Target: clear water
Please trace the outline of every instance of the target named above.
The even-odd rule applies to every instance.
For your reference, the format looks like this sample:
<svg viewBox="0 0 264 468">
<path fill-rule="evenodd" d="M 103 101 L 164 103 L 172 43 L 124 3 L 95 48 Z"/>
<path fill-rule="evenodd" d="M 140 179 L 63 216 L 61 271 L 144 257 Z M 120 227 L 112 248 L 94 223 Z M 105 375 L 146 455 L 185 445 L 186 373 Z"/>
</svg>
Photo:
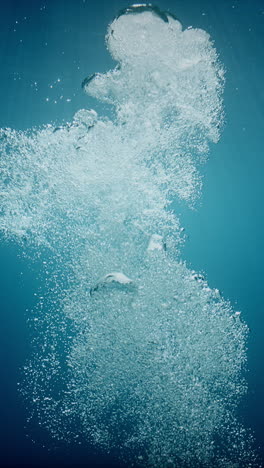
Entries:
<svg viewBox="0 0 264 468">
<path fill-rule="evenodd" d="M 121 12 L 107 29 L 106 46 L 115 64 L 105 62 L 105 71 L 89 75 L 82 82 L 83 91 L 96 100 L 90 102 L 96 110 L 90 110 L 83 99 L 68 119 L 67 105 L 71 105 L 70 86 L 62 88 L 60 74 L 46 80 L 45 105 L 61 106 L 67 119 L 36 127 L 30 121 L 27 130 L 14 130 L 5 126 L 1 131 L 1 209 L 0 226 L 8 247 L 16 243 L 24 258 L 17 261 L 26 263 L 35 261 L 34 268 L 40 270 L 34 310 L 27 312 L 31 345 L 19 379 L 20 394 L 26 408 L 27 422 L 24 432 L 39 446 L 36 456 L 40 465 L 41 451 L 55 453 L 65 450 L 61 465 L 71 463 L 65 453 L 74 453 L 74 462 L 85 464 L 85 457 L 94 457 L 93 463 L 163 467 L 240 467 L 261 466 L 257 458 L 251 433 L 238 410 L 247 390 L 245 377 L 248 328 L 237 309 L 197 271 L 185 263 L 183 220 L 187 209 L 195 217 L 202 189 L 202 173 L 206 173 L 206 159 L 224 131 L 223 93 L 225 81 L 225 70 L 208 33 L 199 28 L 182 26 L 173 14 L 157 8 L 137 6 Z M 43 84 L 37 80 L 30 84 L 37 96 Z M 39 4 L 39 11 L 44 14 L 52 6 Z M 103 31 L 98 27 L 92 32 L 102 40 Z M 85 8 L 87 2 L 78 2 L 78 9 Z M 205 225 L 210 226 L 214 221 L 208 217 Z M 20 82 L 17 71 L 12 80 Z"/>
</svg>

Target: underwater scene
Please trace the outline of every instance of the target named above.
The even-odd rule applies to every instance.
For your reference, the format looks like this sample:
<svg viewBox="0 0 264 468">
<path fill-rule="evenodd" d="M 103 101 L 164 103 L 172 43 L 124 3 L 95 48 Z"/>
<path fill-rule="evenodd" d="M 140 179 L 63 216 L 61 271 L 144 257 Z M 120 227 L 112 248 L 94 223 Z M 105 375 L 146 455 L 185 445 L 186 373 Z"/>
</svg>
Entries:
<svg viewBox="0 0 264 468">
<path fill-rule="evenodd" d="M 262 179 L 263 99 L 263 76 L 264 1 L 161 0 L 154 4 L 129 4 L 122 0 L 13 0 L 1 2 L 0 35 L 1 88 L 0 133 L 0 303 L 2 320 L 1 337 L 1 441 L 0 466 L 65 467 L 263 468 L 264 366 L 262 301 L 263 293 L 263 212 L 264 189 Z"/>
</svg>

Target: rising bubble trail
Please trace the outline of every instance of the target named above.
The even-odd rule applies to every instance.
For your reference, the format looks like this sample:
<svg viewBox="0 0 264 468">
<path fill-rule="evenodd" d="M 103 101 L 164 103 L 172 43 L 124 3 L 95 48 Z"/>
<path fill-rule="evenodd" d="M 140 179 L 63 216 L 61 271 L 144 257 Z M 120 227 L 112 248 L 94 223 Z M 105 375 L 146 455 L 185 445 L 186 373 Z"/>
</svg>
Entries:
<svg viewBox="0 0 264 468">
<path fill-rule="evenodd" d="M 74 116 L 72 121 L 57 128 L 51 124 L 24 132 L 7 129 L 0 130 L 0 194 L 1 200 L 0 225 L 4 238 L 13 238 L 44 259 L 45 271 L 49 277 L 45 305 L 40 304 L 30 323 L 33 328 L 32 359 L 25 365 L 23 391 L 31 415 L 57 439 L 92 444 L 104 452 L 117 454 L 126 466 L 190 468 L 228 468 L 258 466 L 252 448 L 252 437 L 236 417 L 237 407 L 246 390 L 243 372 L 246 361 L 247 327 L 230 305 L 202 276 L 189 269 L 181 259 L 182 228 L 170 204 L 177 198 L 192 206 L 201 191 L 200 165 L 206 161 L 210 144 L 217 143 L 223 118 L 222 103 L 224 73 L 209 35 L 201 29 L 183 28 L 174 16 L 149 5 L 134 5 L 120 13 L 108 28 L 106 43 L 111 56 L 118 64 L 113 70 L 86 78 L 82 86 L 86 93 L 112 106 L 114 118 L 99 117 L 94 110 L 81 109 Z"/>
</svg>

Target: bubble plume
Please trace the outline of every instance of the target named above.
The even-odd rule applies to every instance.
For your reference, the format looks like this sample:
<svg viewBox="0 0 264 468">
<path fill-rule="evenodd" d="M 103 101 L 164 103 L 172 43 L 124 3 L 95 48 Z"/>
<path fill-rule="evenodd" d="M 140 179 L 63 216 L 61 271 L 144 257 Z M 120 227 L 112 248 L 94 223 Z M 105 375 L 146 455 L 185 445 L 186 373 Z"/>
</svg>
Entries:
<svg viewBox="0 0 264 468">
<path fill-rule="evenodd" d="M 192 206 L 201 191 L 200 165 L 206 161 L 210 144 L 218 141 L 223 118 L 222 103 L 224 72 L 209 35 L 201 29 L 183 28 L 174 16 L 149 5 L 134 5 L 123 11 L 109 26 L 106 38 L 107 49 L 118 65 L 108 73 L 91 75 L 82 82 L 85 93 L 114 106 L 114 118 L 101 117 L 93 110 L 81 109 L 74 116 L 73 121 L 58 127 L 51 125 L 25 132 L 2 128 L 0 135 L 1 167 L 0 192 L 1 200 L 0 227 L 4 236 L 13 238 L 44 256 L 50 277 L 45 306 L 39 306 L 33 321 L 33 357 L 25 366 L 23 392 L 27 399 L 30 410 L 55 438 L 94 444 L 108 453 L 116 453 L 128 465 L 159 467 L 252 467 L 258 465 L 251 447 L 251 435 L 237 420 L 237 407 L 246 390 L 243 372 L 246 360 L 247 327 L 229 303 L 200 275 L 189 269 L 181 259 L 182 231 L 178 218 L 169 205 L 177 197 Z"/>
</svg>

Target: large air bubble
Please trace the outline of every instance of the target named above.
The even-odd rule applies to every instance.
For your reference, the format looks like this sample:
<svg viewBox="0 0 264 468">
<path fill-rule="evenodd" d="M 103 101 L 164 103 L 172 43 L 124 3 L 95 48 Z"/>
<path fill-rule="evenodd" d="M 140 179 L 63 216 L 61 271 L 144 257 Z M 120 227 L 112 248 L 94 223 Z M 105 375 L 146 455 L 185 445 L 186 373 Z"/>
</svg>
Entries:
<svg viewBox="0 0 264 468">
<path fill-rule="evenodd" d="M 246 390 L 243 371 L 245 365 L 247 327 L 218 290 L 212 290 L 202 276 L 188 269 L 180 257 L 182 238 L 180 224 L 169 203 L 177 197 L 192 206 L 201 189 L 200 166 L 206 159 L 210 143 L 218 141 L 222 120 L 223 69 L 208 34 L 200 29 L 188 28 L 184 30 L 177 18 L 148 5 L 135 5 L 122 12 L 109 26 L 106 38 L 107 47 L 118 65 L 106 74 L 96 74 L 84 80 L 83 87 L 88 94 L 112 105 L 115 111 L 115 119 L 102 118 L 92 110 L 81 109 L 74 116 L 72 122 L 58 127 L 52 125 L 23 132 L 3 128 L 0 133 L 1 168 L 0 189 L 1 202 L 0 227 L 6 237 L 16 239 L 44 256 L 45 270 L 49 277 L 46 306 L 40 305 L 32 323 L 34 333 L 33 356 L 26 366 L 23 390 L 31 413 L 56 438 L 96 445 L 108 453 L 117 453 L 126 465 L 161 467 L 257 467 L 250 445 L 250 436 L 236 418 L 237 406 Z"/>
</svg>

